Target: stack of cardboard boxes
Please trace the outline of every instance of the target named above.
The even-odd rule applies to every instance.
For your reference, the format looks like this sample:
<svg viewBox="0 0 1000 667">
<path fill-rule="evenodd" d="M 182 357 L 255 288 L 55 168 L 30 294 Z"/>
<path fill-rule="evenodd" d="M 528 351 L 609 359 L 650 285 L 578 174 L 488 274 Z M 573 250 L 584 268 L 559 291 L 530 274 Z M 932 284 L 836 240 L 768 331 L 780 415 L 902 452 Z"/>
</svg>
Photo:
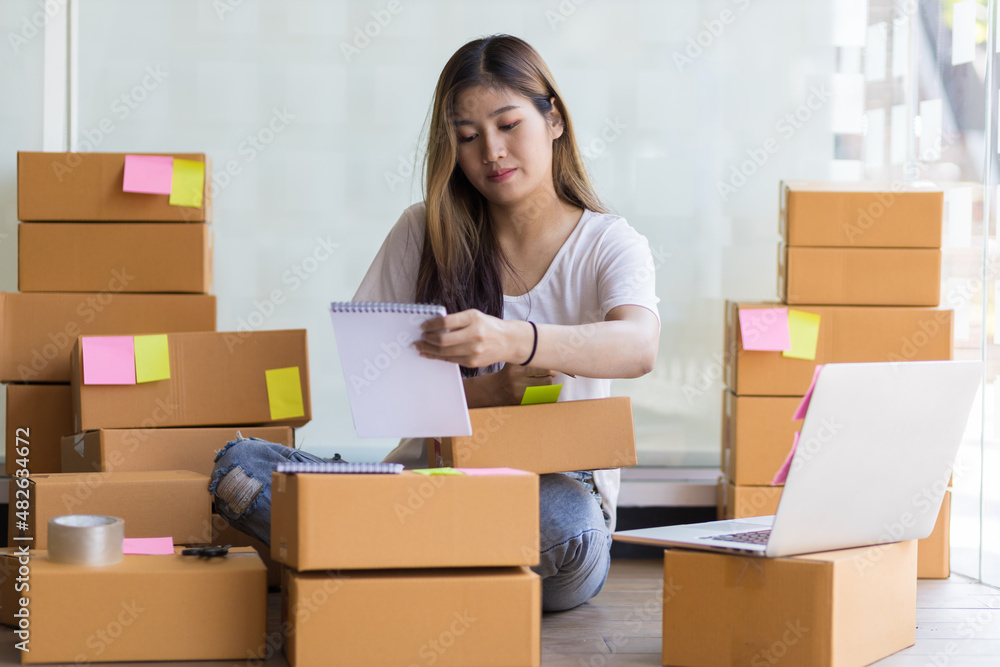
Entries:
<svg viewBox="0 0 1000 667">
<path fill-rule="evenodd" d="M 33 652 L 29 661 L 241 659 L 265 646 L 267 570 L 256 553 L 267 557 L 267 546 L 232 529 L 213 512 L 208 486 L 216 452 L 239 432 L 291 447 L 294 427 L 307 423 L 311 415 L 306 331 L 215 332 L 215 299 L 211 294 L 211 237 L 208 227 L 208 179 L 204 155 L 147 156 L 20 153 L 19 158 L 19 216 L 24 221 L 19 230 L 19 293 L 3 295 L 1 368 L 5 379 L 59 382 L 61 405 L 42 392 L 32 409 L 8 401 L 8 470 L 17 475 L 10 491 L 10 548 L 2 561 L 30 559 L 32 628 L 36 638 L 46 637 L 45 650 Z M 125 519 L 125 538 L 171 538 L 174 555 L 126 556 L 122 563 L 92 569 L 48 561 L 48 519 L 65 514 L 111 515 Z M 94 629 L 74 602 L 84 598 L 109 612 L 131 598 L 142 616 L 127 618 L 129 641 L 92 642 Z M 237 546 L 231 556 L 214 561 L 179 555 L 180 546 L 224 541 Z M 1 620 L 10 624 L 21 600 L 4 580 Z M 229 600 L 221 625 L 212 600 Z M 41 393 L 48 385 L 8 385 L 8 394 L 29 386 Z M 272 582 L 281 580 L 277 565 L 270 563 Z"/>
<path fill-rule="evenodd" d="M 784 182 L 782 186 L 782 235 L 779 290 L 783 303 L 727 303 L 726 315 L 725 388 L 723 398 L 722 476 L 719 486 L 720 519 L 774 514 L 782 491 L 776 477 L 802 424 L 800 406 L 815 377 L 817 365 L 828 363 L 951 359 L 952 311 L 938 309 L 942 196 L 940 191 Z M 940 523 L 928 540 L 890 543 L 800 556 L 768 559 L 677 549 L 665 551 L 663 603 L 663 665 L 788 663 L 806 665 L 869 664 L 915 643 L 916 577 L 946 558 L 939 576 L 947 576 L 947 536 Z M 947 497 L 941 515 L 947 517 Z"/>
<path fill-rule="evenodd" d="M 294 438 L 291 426 L 308 422 L 308 386 L 305 332 L 213 333 L 187 345 L 173 341 L 174 332 L 215 332 L 215 298 L 212 291 L 212 245 L 208 165 L 203 154 L 152 155 L 19 153 L 19 217 L 27 221 L 19 226 L 19 287 L 23 291 L 50 292 L 30 295 L 47 318 L 32 320 L 23 308 L 4 312 L 5 331 L 39 330 L 24 342 L 35 341 L 43 359 L 59 345 L 58 379 L 46 374 L 43 378 L 70 382 L 72 351 L 79 335 L 114 334 L 105 340 L 95 336 L 91 343 L 116 344 L 103 363 L 96 348 L 92 383 L 84 382 L 83 352 L 77 355 L 77 378 L 85 398 L 81 412 L 80 391 L 72 392 L 70 385 L 8 385 L 9 398 L 37 395 L 38 401 L 8 400 L 7 472 L 13 473 L 24 461 L 43 495 L 47 484 L 66 485 L 70 478 L 50 473 L 98 473 L 122 494 L 110 507 L 146 487 L 129 483 L 130 472 L 161 478 L 178 469 L 210 475 L 215 451 L 240 432 L 292 447 Z M 272 368 L 302 367 L 304 388 L 298 392 L 301 405 L 294 420 L 273 420 L 267 409 L 269 382 L 258 365 L 267 363 L 273 347 L 287 344 L 294 351 Z M 216 514 L 202 519 L 196 531 L 191 526 L 173 535 L 180 542 L 220 542 L 253 546 L 266 557 L 267 546 L 232 529 Z M 99 362 L 115 369 L 123 354 L 134 369 L 127 371 L 129 385 L 103 387 Z M 5 355 L 24 377 L 35 379 L 43 369 L 30 365 L 25 347 L 19 358 L 15 352 Z M 255 414 L 227 415 L 225 407 L 240 399 L 257 407 Z M 127 395 L 161 389 L 156 405 L 141 405 Z M 28 457 L 16 456 L 17 428 L 27 428 Z M 113 400 L 121 401 L 97 415 L 103 391 L 120 392 Z M 224 358 L 244 366 L 206 377 Z M 281 580 L 278 568 L 269 561 L 269 581 L 275 585 Z M 260 371 L 259 377 L 242 378 L 251 368 Z M 238 428 L 197 428 L 217 424 L 234 425 Z M 196 360 L 197 354 L 213 356 L 207 364 Z M 16 517 L 11 513 L 11 536 L 17 531 Z M 236 390 L 227 383 L 236 379 L 244 384 Z M 134 521 L 129 524 L 129 533 L 142 530 Z M 203 414 L 191 414 L 191 405 L 199 406 Z M 194 483 L 188 491 L 202 499 Z M 124 412 L 130 406 L 143 414 Z"/>
<path fill-rule="evenodd" d="M 80 336 L 134 342 L 140 363 L 155 354 L 167 331 L 215 331 L 215 298 L 212 294 L 212 249 L 205 155 L 199 154 L 156 156 L 113 154 L 18 153 L 18 276 L 20 293 L 3 295 L 3 379 L 66 383 L 48 385 L 8 384 L 8 399 L 33 396 L 36 401 L 7 400 L 7 472 L 30 476 L 32 513 L 28 522 L 15 501 L 15 485 L 11 485 L 10 537 L 34 537 L 31 548 L 46 549 L 45 521 L 53 516 L 86 511 L 116 514 L 113 509 L 137 519 L 143 512 L 149 525 L 132 522 L 129 536 L 188 536 L 197 532 L 196 524 L 207 521 L 210 504 L 199 484 L 205 475 L 180 471 L 198 469 L 173 465 L 168 472 L 124 473 L 132 476 L 120 484 L 72 473 L 99 471 L 101 467 L 62 466 L 61 439 L 81 430 L 74 425 L 72 390 L 72 352 Z M 167 191 L 161 196 L 129 184 L 142 174 L 143 160 L 152 160 L 167 168 L 159 173 Z M 192 511 L 161 516 L 134 502 L 135 497 L 167 503 L 175 491 L 177 504 Z M 175 174 L 174 164 L 193 166 L 197 175 L 182 192 L 183 176 Z M 148 379 L 133 372 L 130 383 Z M 146 450 L 136 447 L 133 457 L 141 458 Z M 145 426 L 159 426 L 154 414 Z"/>
<path fill-rule="evenodd" d="M 170 206 L 167 198 L 123 191 L 124 154 L 18 153 L 18 160 L 18 293 L 0 293 L 0 381 L 6 383 L 6 475 L 25 467 L 32 473 L 60 473 L 60 438 L 71 433 L 70 355 L 76 336 L 128 332 L 139 334 L 184 331 L 215 331 L 216 303 L 211 291 L 211 261 L 210 206 L 206 195 L 200 206 Z M 19 436 L 31 447 L 28 457 L 17 454 Z M 174 156 L 204 165 L 204 154 Z"/>
<path fill-rule="evenodd" d="M 725 389 L 723 393 L 722 471 L 719 489 L 720 519 L 774 514 L 783 487 L 771 484 L 802 424 L 792 419 L 820 363 L 940 360 L 952 359 L 952 310 L 939 309 L 943 192 L 933 189 L 795 182 L 781 184 L 781 246 L 778 282 L 782 303 L 726 303 Z M 949 490 L 932 536 L 919 542 L 919 577 L 935 578 L 949 576 Z M 792 350 L 761 349 L 758 343 L 787 316 Z"/>
<path fill-rule="evenodd" d="M 442 468 L 389 474 L 273 474 L 271 542 L 273 558 L 284 565 L 282 626 L 286 631 L 285 653 L 291 667 L 305 667 L 341 664 L 380 666 L 427 664 L 456 667 L 491 664 L 530 667 L 540 663 L 541 578 L 528 568 L 539 561 L 539 478 L 535 474 L 513 469 Z"/>
</svg>

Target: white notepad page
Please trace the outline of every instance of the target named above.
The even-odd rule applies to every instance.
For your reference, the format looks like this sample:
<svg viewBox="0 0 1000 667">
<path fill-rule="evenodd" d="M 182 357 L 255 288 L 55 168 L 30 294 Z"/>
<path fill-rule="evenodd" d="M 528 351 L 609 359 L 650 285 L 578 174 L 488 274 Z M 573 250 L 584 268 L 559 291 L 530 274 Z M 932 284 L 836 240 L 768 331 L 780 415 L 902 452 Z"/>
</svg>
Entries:
<svg viewBox="0 0 1000 667">
<path fill-rule="evenodd" d="M 445 307 L 436 305 L 369 302 L 336 302 L 331 305 L 331 316 L 355 426 L 358 437 L 386 437 L 399 438 L 469 436 L 472 432 L 459 364 L 452 362 L 422 358 L 411 344 L 421 337 L 420 325 L 425 320 L 446 314 Z"/>
</svg>

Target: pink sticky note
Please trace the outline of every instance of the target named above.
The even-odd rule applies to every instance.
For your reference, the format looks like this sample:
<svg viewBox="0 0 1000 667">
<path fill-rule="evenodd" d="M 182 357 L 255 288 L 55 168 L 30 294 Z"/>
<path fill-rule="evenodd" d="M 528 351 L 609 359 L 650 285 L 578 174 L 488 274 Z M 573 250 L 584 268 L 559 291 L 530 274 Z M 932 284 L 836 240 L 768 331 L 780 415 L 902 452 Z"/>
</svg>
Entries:
<svg viewBox="0 0 1000 667">
<path fill-rule="evenodd" d="M 126 155 L 124 171 L 123 191 L 128 192 L 155 194 L 170 194 L 172 185 L 173 157 L 166 156 Z"/>
<path fill-rule="evenodd" d="M 531 474 L 526 471 L 504 467 L 499 467 L 495 468 L 455 468 L 469 476 L 489 476 L 512 475 L 520 475 Z"/>
<path fill-rule="evenodd" d="M 83 360 L 83 384 L 136 384 L 133 337 L 127 336 L 92 337 L 81 337 Z"/>
<path fill-rule="evenodd" d="M 172 537 L 156 537 L 152 538 L 124 538 L 123 543 L 123 555 L 171 555 L 175 553 Z"/>
<path fill-rule="evenodd" d="M 818 377 L 820 370 L 823 365 L 819 364 L 815 368 L 813 377 L 809 387 L 792 418 L 793 421 L 803 419 L 805 416 L 810 403 L 811 399 Z"/>
<path fill-rule="evenodd" d="M 773 309 L 739 309 L 739 316 L 743 349 L 747 350 L 770 351 L 785 351 L 791 349 L 791 341 L 788 320 L 788 310 L 783 308 Z"/>
<path fill-rule="evenodd" d="M 771 485 L 781 485 L 785 483 L 798 444 L 800 433 L 796 431 L 791 448 L 784 462 L 775 475 L 771 482 Z"/>
</svg>

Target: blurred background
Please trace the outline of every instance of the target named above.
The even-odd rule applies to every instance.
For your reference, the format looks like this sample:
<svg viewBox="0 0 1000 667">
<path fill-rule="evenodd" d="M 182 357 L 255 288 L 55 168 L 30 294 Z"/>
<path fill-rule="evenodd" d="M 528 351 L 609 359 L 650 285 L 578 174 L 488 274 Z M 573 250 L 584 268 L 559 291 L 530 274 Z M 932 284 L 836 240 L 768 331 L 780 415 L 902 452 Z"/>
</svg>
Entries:
<svg viewBox="0 0 1000 667">
<path fill-rule="evenodd" d="M 589 170 L 605 203 L 649 239 L 656 266 L 662 330 L 657 368 L 645 378 L 615 381 L 613 392 L 633 397 L 640 465 L 651 470 L 719 468 L 724 301 L 776 299 L 779 179 L 934 181 L 946 188 L 942 305 L 956 309 L 955 357 L 988 361 L 984 392 L 966 432 L 953 507 L 953 569 L 1000 584 L 1000 493 L 996 417 L 1000 413 L 997 232 L 998 79 L 996 2 L 969 0 L 552 0 L 543 2 L 272 0 L 3 0 L 0 14 L 0 291 L 16 291 L 16 150 L 204 151 L 212 160 L 218 330 L 308 328 L 314 420 L 297 432 L 297 445 L 326 457 L 338 451 L 349 460 L 379 460 L 396 442 L 356 438 L 326 305 L 352 296 L 386 234 L 406 206 L 420 199 L 421 138 L 437 76 L 450 55 L 466 41 L 492 33 L 511 33 L 528 41 L 545 57 L 567 102 Z"/>
</svg>

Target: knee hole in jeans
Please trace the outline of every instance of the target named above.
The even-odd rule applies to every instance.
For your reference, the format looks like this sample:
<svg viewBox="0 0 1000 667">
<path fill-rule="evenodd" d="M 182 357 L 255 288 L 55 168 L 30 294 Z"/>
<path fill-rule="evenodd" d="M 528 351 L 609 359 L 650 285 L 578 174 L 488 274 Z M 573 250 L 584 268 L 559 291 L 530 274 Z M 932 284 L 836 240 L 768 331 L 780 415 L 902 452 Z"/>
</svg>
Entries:
<svg viewBox="0 0 1000 667">
<path fill-rule="evenodd" d="M 242 516 L 251 506 L 263 487 L 262 483 L 246 474 L 240 466 L 236 466 L 220 478 L 214 494 L 224 502 L 232 513 L 237 516 Z"/>
</svg>

